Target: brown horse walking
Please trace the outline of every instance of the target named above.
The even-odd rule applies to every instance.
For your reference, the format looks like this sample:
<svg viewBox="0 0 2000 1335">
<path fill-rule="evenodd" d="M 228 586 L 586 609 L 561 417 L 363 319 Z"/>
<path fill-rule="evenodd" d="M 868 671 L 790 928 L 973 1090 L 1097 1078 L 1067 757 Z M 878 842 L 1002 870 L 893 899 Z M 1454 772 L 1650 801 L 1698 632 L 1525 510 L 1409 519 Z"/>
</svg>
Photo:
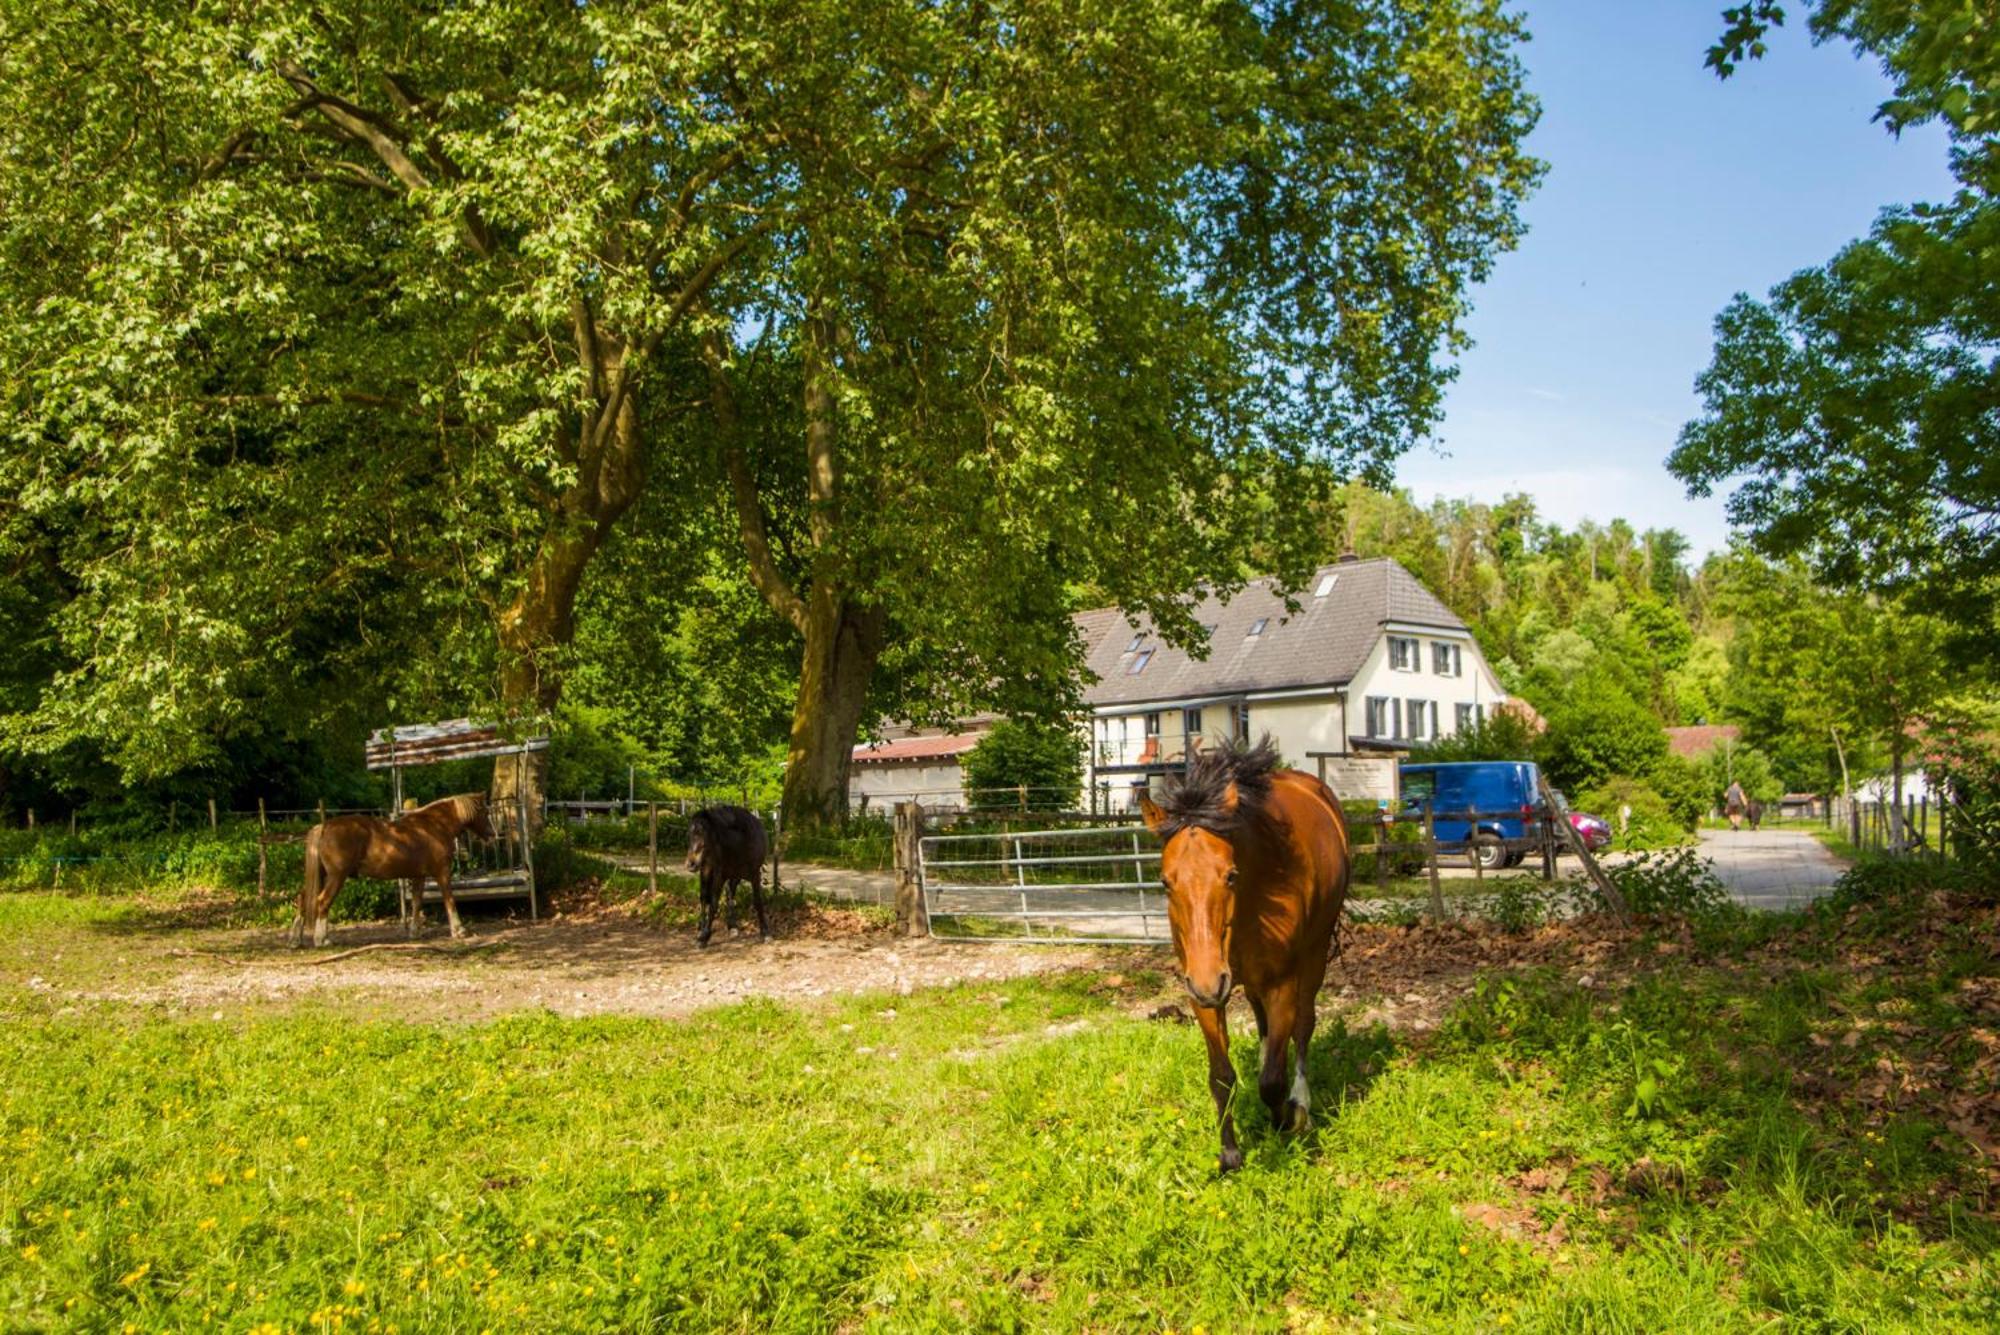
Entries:
<svg viewBox="0 0 2000 1335">
<path fill-rule="evenodd" d="M 1222 1172 L 1242 1166 L 1230 1109 L 1237 1077 L 1227 1047 L 1226 1008 L 1233 987 L 1241 984 L 1257 1022 L 1261 1043 L 1260 1094 L 1279 1130 L 1297 1133 L 1309 1128 L 1308 1050 L 1315 1024 L 1315 999 L 1323 980 L 1352 868 L 1345 816 L 1334 793 L 1317 777 L 1279 767 L 1269 736 L 1253 749 L 1231 747 L 1201 753 L 1157 804 L 1142 795 L 1141 812 L 1148 826 L 1165 841 L 1161 864 L 1174 946 L 1208 1049 L 1211 1089 L 1220 1123 Z M 1285 1058 L 1288 1039 L 1295 1053 L 1288 1081 Z"/>
<path fill-rule="evenodd" d="M 442 798 L 392 820 L 356 815 L 334 817 L 310 829 L 305 841 L 305 876 L 292 929 L 293 946 L 302 945 L 309 925 L 315 947 L 327 944 L 327 912 L 341 887 L 352 875 L 391 881 L 412 878 L 417 882 L 405 923 L 410 936 L 415 936 L 421 924 L 424 878 L 438 882 L 453 939 L 465 936 L 452 895 L 449 869 L 458 834 L 469 829 L 480 839 L 494 839 L 494 831 L 488 819 L 486 794 L 474 793 Z"/>
</svg>

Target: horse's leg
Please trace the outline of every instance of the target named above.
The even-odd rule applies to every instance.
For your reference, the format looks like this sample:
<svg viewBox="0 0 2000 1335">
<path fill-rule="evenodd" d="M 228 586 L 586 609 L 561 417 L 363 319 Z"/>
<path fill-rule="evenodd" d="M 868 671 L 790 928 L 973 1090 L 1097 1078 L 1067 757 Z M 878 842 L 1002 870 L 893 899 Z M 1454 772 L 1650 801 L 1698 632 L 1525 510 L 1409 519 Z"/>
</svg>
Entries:
<svg viewBox="0 0 2000 1335">
<path fill-rule="evenodd" d="M 317 901 L 314 906 L 313 943 L 315 947 L 325 946 L 328 940 L 330 907 L 344 883 L 347 873 L 339 869 L 323 868 L 323 883 Z"/>
<path fill-rule="evenodd" d="M 1216 1107 L 1221 1143 L 1219 1170 L 1225 1173 L 1241 1168 L 1243 1157 L 1236 1140 L 1231 1107 L 1237 1076 L 1228 1052 L 1225 1008 L 1195 1006 L 1195 1013 L 1207 1046 L 1210 1090 Z"/>
<path fill-rule="evenodd" d="M 717 901 L 719 897 L 719 886 L 713 873 L 704 870 L 700 884 L 700 908 L 698 938 L 698 946 L 706 948 L 711 938 Z"/>
<path fill-rule="evenodd" d="M 1269 1028 L 1267 1014 L 1260 996 L 1250 992 L 1246 986 L 1244 994 L 1250 1005 L 1256 1022 L 1260 1042 L 1267 1036 Z"/>
<path fill-rule="evenodd" d="M 456 908 L 451 886 L 449 860 L 447 859 L 439 875 L 435 877 L 439 885 L 450 928 L 450 936 L 454 939 L 464 939 L 467 934 L 460 921 Z"/>
<path fill-rule="evenodd" d="M 1310 1128 L 1309 1049 L 1316 1023 L 1316 998 L 1326 970 L 1326 960 L 1322 957 L 1308 957 L 1300 974 L 1292 1036 L 1294 1055 L 1294 1066 L 1289 1096 L 1285 1105 L 1285 1127 L 1293 1133 L 1302 1133 Z"/>
<path fill-rule="evenodd" d="M 1270 1112 L 1273 1126 L 1281 1131 L 1288 1129 L 1286 1052 L 1294 1030 L 1296 1007 L 1296 983 L 1288 979 L 1272 987 L 1261 997 L 1269 1019 L 1269 1026 L 1261 1041 L 1261 1062 L 1258 1085 L 1260 1096 Z"/>
<path fill-rule="evenodd" d="M 762 867 L 760 866 L 751 878 L 750 886 L 758 923 L 760 939 L 769 939 L 770 933 L 761 887 Z"/>
<path fill-rule="evenodd" d="M 419 876 L 407 883 L 408 896 L 404 926 L 407 939 L 416 939 L 421 933 L 423 922 L 423 901 L 425 877 Z"/>
<path fill-rule="evenodd" d="M 740 933 L 735 903 L 737 878 L 732 876 L 724 879 L 724 916 L 726 925 L 732 936 Z"/>
</svg>

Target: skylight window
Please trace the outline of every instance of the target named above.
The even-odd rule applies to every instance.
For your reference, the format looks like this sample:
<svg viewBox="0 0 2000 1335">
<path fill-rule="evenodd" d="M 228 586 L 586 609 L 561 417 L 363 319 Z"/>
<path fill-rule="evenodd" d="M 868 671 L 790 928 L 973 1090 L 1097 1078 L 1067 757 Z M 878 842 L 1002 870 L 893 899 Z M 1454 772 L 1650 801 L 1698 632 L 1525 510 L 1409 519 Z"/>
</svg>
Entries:
<svg viewBox="0 0 2000 1335">
<path fill-rule="evenodd" d="M 1252 625 L 1248 632 L 1248 637 L 1257 637 L 1263 634 L 1269 622 L 1269 618 L 1259 618 Z"/>
<path fill-rule="evenodd" d="M 1331 572 L 1321 577 L 1315 592 L 1315 597 L 1322 598 L 1328 596 L 1337 583 L 1338 574 Z"/>
<path fill-rule="evenodd" d="M 1144 670 L 1154 653 L 1154 649 L 1148 648 L 1138 653 L 1133 659 L 1128 669 L 1128 675 L 1136 675 Z"/>
<path fill-rule="evenodd" d="M 1145 634 L 1142 632 L 1135 635 L 1127 647 L 1126 653 L 1131 653 L 1137 651 L 1145 641 Z"/>
</svg>

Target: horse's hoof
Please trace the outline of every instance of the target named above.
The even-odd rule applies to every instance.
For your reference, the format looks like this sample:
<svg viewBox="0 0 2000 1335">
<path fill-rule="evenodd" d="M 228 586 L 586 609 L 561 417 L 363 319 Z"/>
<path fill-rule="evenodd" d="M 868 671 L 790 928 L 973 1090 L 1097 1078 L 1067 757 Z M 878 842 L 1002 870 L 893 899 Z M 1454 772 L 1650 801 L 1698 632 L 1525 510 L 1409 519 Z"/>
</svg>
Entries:
<svg viewBox="0 0 2000 1335">
<path fill-rule="evenodd" d="M 710 945 L 710 940 L 707 936 L 698 937 L 697 944 L 699 949 L 707 949 Z"/>
<path fill-rule="evenodd" d="M 1243 1162 L 1243 1154 L 1239 1148 L 1231 1147 L 1221 1151 L 1219 1158 L 1219 1171 L 1224 1174 L 1241 1169 Z"/>
<path fill-rule="evenodd" d="M 1287 1102 L 1286 1128 L 1292 1135 L 1300 1135 L 1310 1130 L 1312 1124 L 1309 1109 L 1305 1106 L 1295 1102 Z"/>
</svg>

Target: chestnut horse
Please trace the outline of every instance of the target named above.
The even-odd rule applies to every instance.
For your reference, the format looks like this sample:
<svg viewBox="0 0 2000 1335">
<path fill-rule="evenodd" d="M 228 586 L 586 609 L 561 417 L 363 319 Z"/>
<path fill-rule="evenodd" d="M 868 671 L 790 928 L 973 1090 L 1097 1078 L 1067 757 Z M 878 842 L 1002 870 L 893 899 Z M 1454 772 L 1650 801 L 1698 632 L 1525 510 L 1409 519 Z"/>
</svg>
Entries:
<svg viewBox="0 0 2000 1335">
<path fill-rule="evenodd" d="M 406 928 L 413 937 L 421 925 L 424 878 L 438 882 L 453 939 L 466 935 L 457 914 L 450 883 L 451 855 L 460 832 L 470 829 L 479 839 L 494 839 L 494 831 L 488 819 L 486 794 L 474 793 L 444 797 L 392 820 L 360 815 L 337 816 L 312 827 L 305 840 L 305 876 L 292 929 L 293 946 L 302 945 L 309 924 L 315 947 L 327 944 L 327 913 L 342 884 L 353 875 L 385 880 L 416 879 Z"/>
<path fill-rule="evenodd" d="M 1142 795 L 1140 807 L 1147 825 L 1165 841 L 1161 862 L 1174 948 L 1206 1042 L 1221 1137 L 1220 1169 L 1225 1173 L 1242 1166 L 1230 1109 L 1237 1077 L 1227 1047 L 1226 1009 L 1233 988 L 1241 984 L 1256 1020 L 1261 1042 L 1260 1094 L 1279 1130 L 1298 1134 L 1310 1126 L 1308 1050 L 1315 1024 L 1315 1006 L 1351 875 L 1350 840 L 1339 800 L 1323 781 L 1297 770 L 1281 769 L 1269 736 L 1253 748 L 1231 747 L 1200 753 L 1178 781 L 1170 781 L 1159 804 Z M 1293 1045 L 1293 1062 L 1287 1081 L 1286 1041 Z"/>
</svg>

